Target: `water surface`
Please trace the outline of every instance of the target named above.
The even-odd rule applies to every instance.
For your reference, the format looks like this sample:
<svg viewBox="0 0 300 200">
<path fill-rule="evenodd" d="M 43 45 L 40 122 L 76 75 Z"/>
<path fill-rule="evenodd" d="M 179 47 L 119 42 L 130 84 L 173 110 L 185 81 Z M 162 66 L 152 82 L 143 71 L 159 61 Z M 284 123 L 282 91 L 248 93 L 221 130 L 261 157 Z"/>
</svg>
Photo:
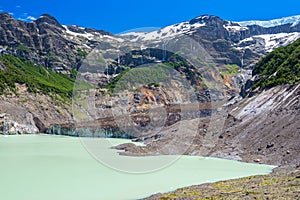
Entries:
<svg viewBox="0 0 300 200">
<path fill-rule="evenodd" d="M 83 200 L 136 199 L 148 196 L 158 192 L 167 192 L 181 187 L 203 183 L 261 174 L 266 174 L 271 172 L 273 166 L 250 164 L 213 158 L 208 158 L 188 156 L 183 156 L 171 165 L 151 173 L 142 173 L 136 174 L 120 172 L 102 164 L 91 156 L 86 150 L 79 138 L 43 135 L 31 135 L 27 136 L 12 136 L 6 137 L 0 136 L 0 199 L 11 200 Z M 109 149 L 109 145 L 102 147 L 104 160 L 112 159 L 115 165 L 131 166 L 141 162 L 141 166 L 148 167 L 147 163 L 151 163 L 167 159 L 175 159 L 171 156 L 133 157 L 119 156 L 116 150 Z M 129 142 L 125 140 L 113 139 L 109 139 L 114 144 Z M 92 139 L 100 142 L 108 139 Z"/>
</svg>

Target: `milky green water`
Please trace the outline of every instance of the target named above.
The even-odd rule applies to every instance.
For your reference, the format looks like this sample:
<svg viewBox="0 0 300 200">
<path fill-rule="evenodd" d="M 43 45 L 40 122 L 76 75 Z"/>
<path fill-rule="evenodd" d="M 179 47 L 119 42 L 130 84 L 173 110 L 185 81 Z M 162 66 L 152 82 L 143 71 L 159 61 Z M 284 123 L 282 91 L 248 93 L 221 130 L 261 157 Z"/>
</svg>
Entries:
<svg viewBox="0 0 300 200">
<path fill-rule="evenodd" d="M 266 174 L 271 172 L 273 166 L 251 164 L 219 159 L 187 156 L 183 156 L 175 162 L 169 166 L 151 173 L 134 174 L 117 171 L 102 164 L 89 154 L 79 138 L 57 136 L 35 135 L 28 136 L 10 136 L 8 137 L 0 136 L 0 199 L 7 200 L 82 200 L 137 199 L 145 197 L 158 192 L 168 192 L 180 187 L 203 183 L 261 174 Z M 112 159 L 114 164 L 119 162 L 120 166 L 125 165 L 129 165 L 131 162 L 150 163 L 162 160 L 176 158 L 171 156 L 141 157 L 131 157 L 119 156 L 116 150 L 109 149 L 105 144 L 102 148 L 105 159 Z M 117 139 L 108 140 L 115 143 L 124 143 L 129 141 Z M 105 139 L 91 139 L 96 141 L 107 140 Z"/>
</svg>

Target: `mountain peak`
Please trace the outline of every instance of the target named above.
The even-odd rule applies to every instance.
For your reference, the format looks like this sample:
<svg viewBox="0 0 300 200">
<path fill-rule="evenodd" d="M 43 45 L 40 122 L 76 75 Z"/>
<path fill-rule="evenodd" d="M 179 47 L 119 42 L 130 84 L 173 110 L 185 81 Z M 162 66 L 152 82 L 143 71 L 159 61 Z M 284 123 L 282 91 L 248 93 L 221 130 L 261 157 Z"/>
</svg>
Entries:
<svg viewBox="0 0 300 200">
<path fill-rule="evenodd" d="M 61 25 L 57 20 L 57 19 L 52 16 L 48 14 L 44 14 L 40 16 L 36 21 L 37 24 L 41 23 L 45 23 L 52 24 L 57 26 L 61 26 Z"/>
<path fill-rule="evenodd" d="M 203 19 L 201 20 L 209 19 L 217 17 L 217 16 L 206 14 L 193 18 L 195 19 L 198 20 L 196 19 L 200 20 Z"/>
<path fill-rule="evenodd" d="M 204 14 L 206 15 L 203 15 L 196 17 L 189 21 L 190 24 L 200 23 L 204 23 L 212 21 L 223 22 L 224 20 L 219 17 L 212 15 Z"/>
<path fill-rule="evenodd" d="M 1 11 L 0 16 L 1 21 L 5 19 L 14 19 L 12 15 L 6 12 L 2 12 Z"/>
</svg>

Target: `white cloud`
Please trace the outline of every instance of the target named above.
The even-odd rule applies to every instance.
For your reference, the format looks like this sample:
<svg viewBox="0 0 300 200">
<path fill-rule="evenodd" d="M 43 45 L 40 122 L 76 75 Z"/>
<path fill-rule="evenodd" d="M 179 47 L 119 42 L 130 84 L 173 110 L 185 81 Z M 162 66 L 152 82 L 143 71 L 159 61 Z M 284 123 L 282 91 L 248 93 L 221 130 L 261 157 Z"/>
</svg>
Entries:
<svg viewBox="0 0 300 200">
<path fill-rule="evenodd" d="M 21 8 L 21 6 L 19 5 L 17 5 L 16 8 Z"/>
<path fill-rule="evenodd" d="M 13 16 L 15 14 L 13 12 L 9 12 L 9 14 Z"/>
<path fill-rule="evenodd" d="M 27 17 L 28 15 L 28 13 L 23 13 L 22 15 L 23 17 Z"/>
</svg>

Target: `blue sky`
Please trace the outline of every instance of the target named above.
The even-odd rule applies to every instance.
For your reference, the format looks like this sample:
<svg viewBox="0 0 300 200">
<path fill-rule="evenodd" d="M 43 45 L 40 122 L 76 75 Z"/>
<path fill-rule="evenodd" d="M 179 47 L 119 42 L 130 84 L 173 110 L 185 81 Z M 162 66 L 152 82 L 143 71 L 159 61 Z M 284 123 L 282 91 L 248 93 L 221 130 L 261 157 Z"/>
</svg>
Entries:
<svg viewBox="0 0 300 200">
<path fill-rule="evenodd" d="M 57 18 L 62 24 L 71 25 L 75 24 L 80 26 L 101 29 L 114 33 L 118 33 L 132 29 L 144 27 L 161 27 L 172 24 L 191 19 L 204 14 L 210 14 L 219 16 L 224 19 L 235 21 L 250 20 L 265 20 L 294 15 L 300 15 L 300 0 L 286 0 L 282 1 L 276 0 L 253 0 L 249 1 L 233 0 L 154 0 L 145 1 L 141 0 L 122 0 L 124 1 L 112 0 L 107 1 L 99 0 L 64 0 L 60 1 L 54 0 L 0 0 L 0 11 L 13 13 L 15 18 L 26 20 L 31 20 L 38 17 L 44 13 L 50 14 Z"/>
</svg>

